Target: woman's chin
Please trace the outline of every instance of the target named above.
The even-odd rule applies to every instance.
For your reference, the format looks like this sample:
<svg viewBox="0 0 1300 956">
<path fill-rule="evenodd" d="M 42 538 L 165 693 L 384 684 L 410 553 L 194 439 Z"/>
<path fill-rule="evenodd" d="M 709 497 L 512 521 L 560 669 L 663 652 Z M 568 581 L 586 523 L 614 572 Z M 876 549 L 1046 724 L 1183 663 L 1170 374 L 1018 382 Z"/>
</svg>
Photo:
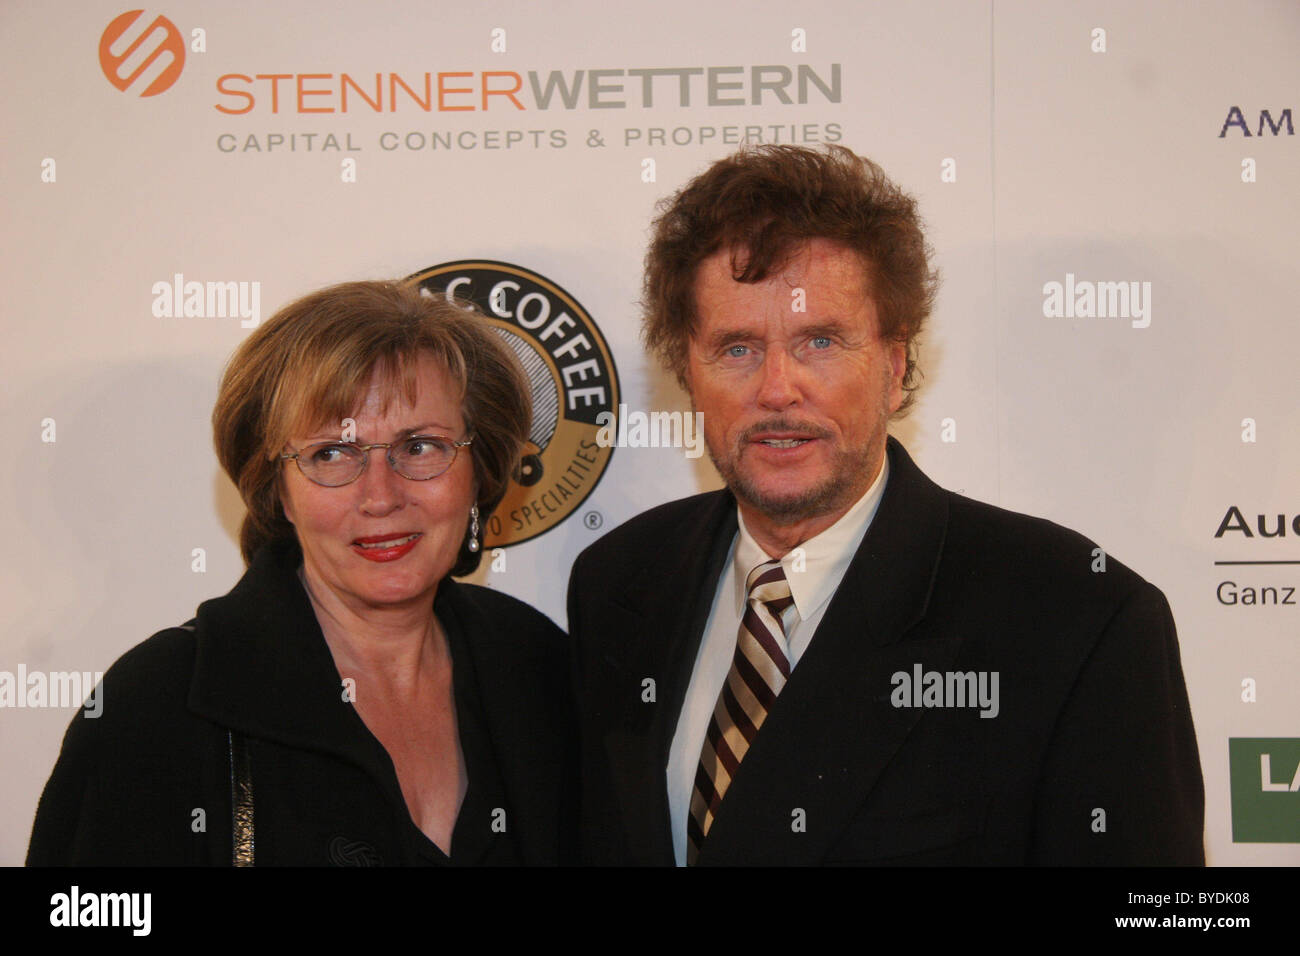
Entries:
<svg viewBox="0 0 1300 956">
<path fill-rule="evenodd" d="M 395 582 L 363 589 L 359 596 L 365 604 L 375 608 L 398 608 L 430 600 L 436 591 L 436 581 L 431 582 Z"/>
</svg>

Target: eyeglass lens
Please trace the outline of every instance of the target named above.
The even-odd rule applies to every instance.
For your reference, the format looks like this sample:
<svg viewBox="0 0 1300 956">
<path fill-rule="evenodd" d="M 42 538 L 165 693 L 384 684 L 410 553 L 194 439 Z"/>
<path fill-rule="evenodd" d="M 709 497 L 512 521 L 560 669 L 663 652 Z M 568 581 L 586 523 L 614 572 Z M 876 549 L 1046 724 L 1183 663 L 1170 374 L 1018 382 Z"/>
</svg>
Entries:
<svg viewBox="0 0 1300 956">
<path fill-rule="evenodd" d="M 451 442 L 439 438 L 417 436 L 407 439 L 388 449 L 372 449 L 391 458 L 398 474 L 411 480 L 427 480 L 442 474 L 452 465 L 457 449 Z M 354 480 L 363 472 L 367 453 L 354 444 L 331 442 L 311 446 L 300 453 L 297 461 L 304 474 L 314 481 L 327 486 L 343 485 Z"/>
</svg>

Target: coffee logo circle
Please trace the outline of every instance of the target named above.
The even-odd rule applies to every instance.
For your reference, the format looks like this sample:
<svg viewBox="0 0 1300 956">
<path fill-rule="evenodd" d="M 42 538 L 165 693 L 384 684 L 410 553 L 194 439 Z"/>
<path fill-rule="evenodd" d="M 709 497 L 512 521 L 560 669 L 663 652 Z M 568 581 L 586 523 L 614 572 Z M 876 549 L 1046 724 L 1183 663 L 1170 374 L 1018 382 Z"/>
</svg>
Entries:
<svg viewBox="0 0 1300 956">
<path fill-rule="evenodd" d="M 533 423 L 529 437 L 505 497 L 485 525 L 484 544 L 489 548 L 520 543 L 541 535 L 569 518 L 592 492 L 609 464 L 614 449 L 597 444 L 598 416 L 603 412 L 616 413 L 620 399 L 617 371 L 606 341 L 584 307 L 561 286 L 523 267 L 494 260 L 461 260 L 428 267 L 409 278 L 428 294 L 445 296 L 455 304 L 472 303 L 517 355 L 532 388 Z"/>
</svg>

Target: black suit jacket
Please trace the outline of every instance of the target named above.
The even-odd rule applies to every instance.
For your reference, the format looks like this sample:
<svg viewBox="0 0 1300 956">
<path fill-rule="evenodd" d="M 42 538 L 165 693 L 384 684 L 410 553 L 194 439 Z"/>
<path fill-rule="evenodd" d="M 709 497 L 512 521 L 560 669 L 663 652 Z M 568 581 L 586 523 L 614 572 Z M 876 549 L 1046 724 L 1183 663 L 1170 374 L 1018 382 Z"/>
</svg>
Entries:
<svg viewBox="0 0 1300 956">
<path fill-rule="evenodd" d="M 724 798 L 699 859 L 699 864 L 927 863 L 942 864 L 1203 864 L 1203 785 L 1172 615 L 1161 592 L 1110 557 L 1098 572 L 1093 543 L 1066 528 L 948 493 L 927 479 L 892 437 L 887 445 L 891 470 L 877 514 L 800 662 L 782 691 Z M 574 565 L 568 602 L 581 725 L 583 858 L 599 864 L 673 864 L 665 769 L 683 698 L 729 545 L 737 529 L 735 499 L 724 490 L 657 507 L 617 528 L 585 551 Z M 998 673 L 998 715 L 981 718 L 979 707 L 901 707 L 898 673 L 914 674 Z"/>
</svg>

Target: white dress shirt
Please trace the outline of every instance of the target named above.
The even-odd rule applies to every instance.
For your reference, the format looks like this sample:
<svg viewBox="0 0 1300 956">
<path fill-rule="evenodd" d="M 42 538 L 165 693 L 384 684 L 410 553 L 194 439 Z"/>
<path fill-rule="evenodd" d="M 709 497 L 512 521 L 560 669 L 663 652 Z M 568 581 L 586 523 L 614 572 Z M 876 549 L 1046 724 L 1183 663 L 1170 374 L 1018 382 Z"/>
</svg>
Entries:
<svg viewBox="0 0 1300 956">
<path fill-rule="evenodd" d="M 745 584 L 751 569 L 772 559 L 752 538 L 738 509 L 739 527 L 718 582 L 710 615 L 703 634 L 669 754 L 667 784 L 676 865 L 685 866 L 689 809 L 699 760 L 715 705 L 731 665 L 746 600 Z M 888 462 L 886 455 L 876 480 L 861 498 L 834 524 L 781 558 L 794 601 L 794 610 L 786 612 L 789 661 L 792 671 L 812 641 L 825 610 L 873 520 L 887 482 Z"/>
</svg>

